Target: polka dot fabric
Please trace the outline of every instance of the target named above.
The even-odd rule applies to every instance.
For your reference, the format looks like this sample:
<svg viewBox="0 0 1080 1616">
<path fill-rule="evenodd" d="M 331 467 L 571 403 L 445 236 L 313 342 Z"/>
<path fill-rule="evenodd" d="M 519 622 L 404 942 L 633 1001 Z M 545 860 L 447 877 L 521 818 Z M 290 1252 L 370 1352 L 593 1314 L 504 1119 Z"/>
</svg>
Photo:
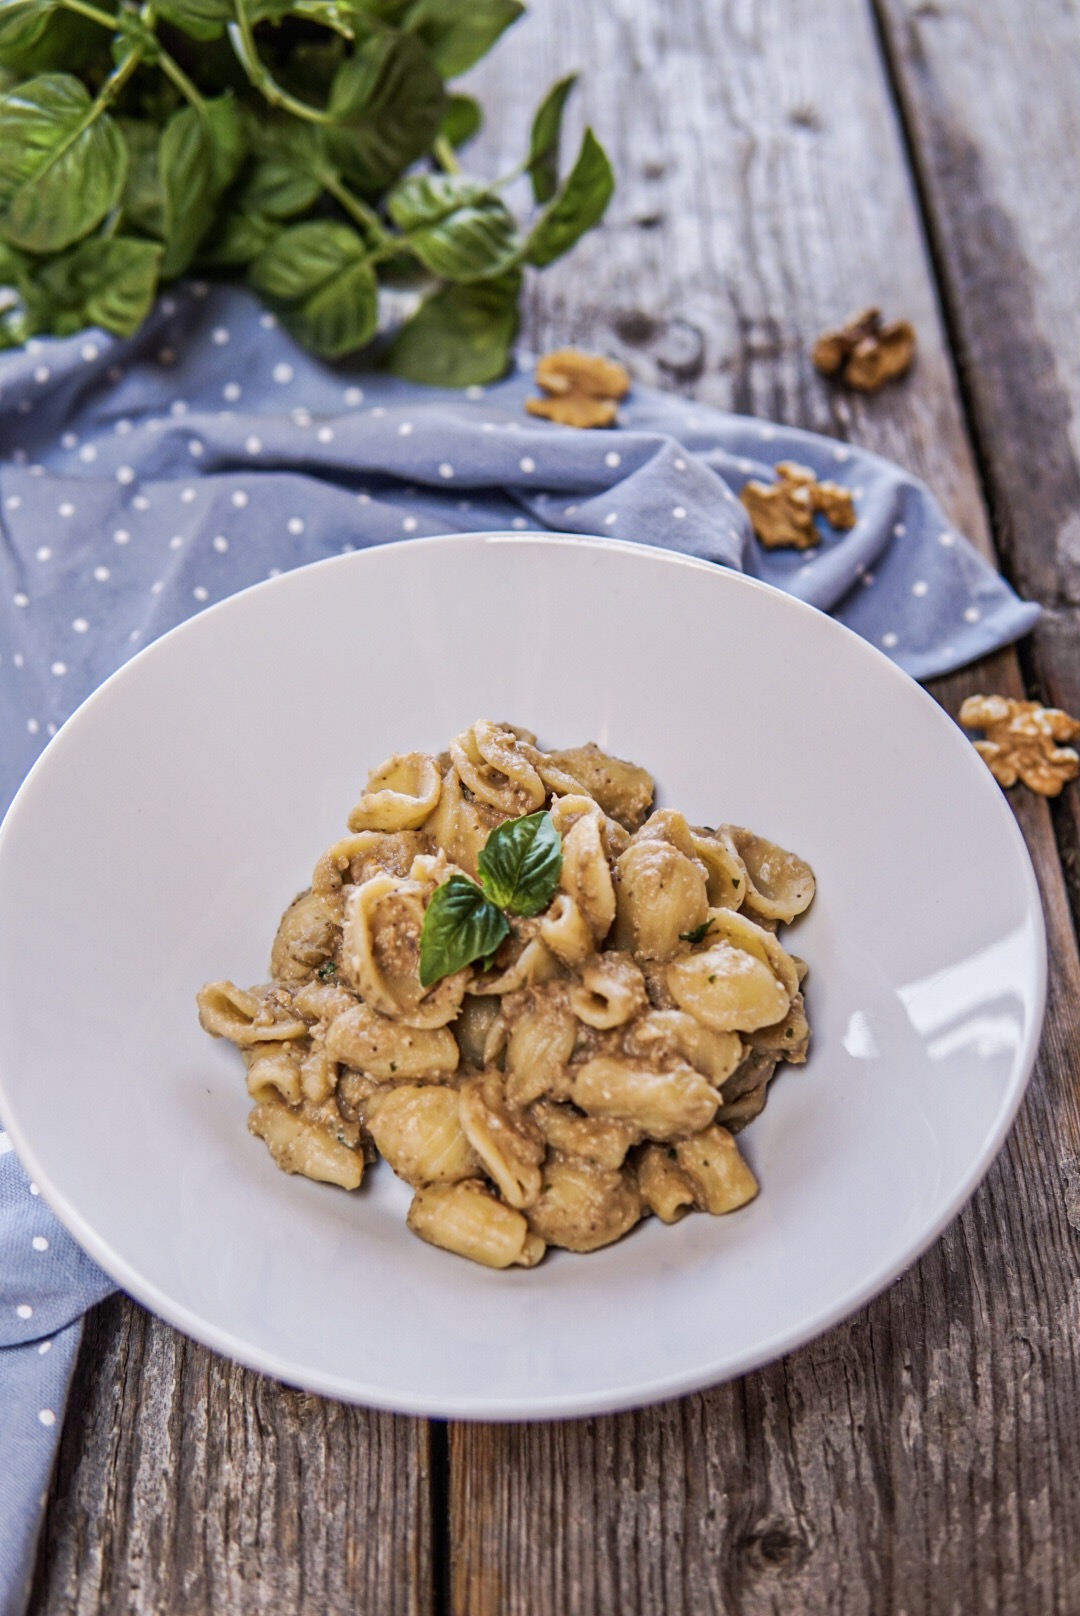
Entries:
<svg viewBox="0 0 1080 1616">
<path fill-rule="evenodd" d="M 522 406 L 533 389 L 529 361 L 497 386 L 442 391 L 314 361 L 242 290 L 192 282 L 161 299 L 140 334 L 127 342 L 99 332 L 37 342 L 0 360 L 0 811 L 56 728 L 107 675 L 162 632 L 243 587 L 324 556 L 417 536 L 471 530 L 566 531 L 657 545 L 747 571 L 838 617 L 919 679 L 955 668 L 1027 632 L 1037 617 L 950 526 L 927 488 L 887 462 L 848 445 L 635 389 L 621 407 L 617 429 L 582 433 L 531 419 Z M 0 1297 L 0 1423 L 5 1445 L 0 1474 L 0 1609 L 15 1608 L 55 1442 L 82 1312 L 110 1286 L 48 1214 L 10 1150 L 0 1157 Z M 736 496 L 744 483 L 790 457 L 854 488 L 858 522 L 848 533 L 827 530 L 812 554 L 763 551 Z"/>
</svg>

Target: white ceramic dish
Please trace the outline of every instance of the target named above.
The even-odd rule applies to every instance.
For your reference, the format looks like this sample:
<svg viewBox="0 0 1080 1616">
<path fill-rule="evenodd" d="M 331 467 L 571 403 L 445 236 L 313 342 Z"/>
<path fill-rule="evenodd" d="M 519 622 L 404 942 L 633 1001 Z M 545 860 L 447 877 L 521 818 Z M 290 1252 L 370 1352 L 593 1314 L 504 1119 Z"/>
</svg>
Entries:
<svg viewBox="0 0 1080 1616">
<path fill-rule="evenodd" d="M 118 1283 L 188 1334 L 255 1367 L 317 1392 L 401 1411 L 489 1419 L 584 1415 L 676 1395 L 751 1369 L 818 1334 L 878 1293 L 930 1243 L 966 1201 L 1001 1144 L 1023 1092 L 1040 1032 L 1045 976 L 1043 923 L 1031 867 L 1009 808 L 974 750 L 928 696 L 876 651 L 813 609 L 734 574 L 652 549 L 589 540 L 483 535 L 410 542 L 310 566 L 227 600 L 152 645 L 103 686 L 59 733 L 27 780 L 0 833 L 0 1115 L 51 1206 Z M 752 1206 L 723 1220 L 696 1215 L 669 1229 L 652 1219 L 619 1244 L 586 1258 L 555 1252 L 535 1271 L 490 1272 L 421 1244 L 403 1225 L 410 1192 L 382 1165 L 356 1195 L 281 1174 L 244 1126 L 248 1106 L 237 1052 L 200 1032 L 192 996 L 206 978 L 261 981 L 277 917 L 343 824 L 369 769 L 396 748 L 437 748 L 481 714 L 528 724 L 550 745 L 594 740 L 653 769 L 664 799 L 700 822 L 742 822 L 807 856 L 818 874 L 818 899 L 787 938 L 808 961 L 813 1054 L 805 1070 L 782 1069 L 764 1114 L 742 1138 L 763 1187 Z"/>
</svg>

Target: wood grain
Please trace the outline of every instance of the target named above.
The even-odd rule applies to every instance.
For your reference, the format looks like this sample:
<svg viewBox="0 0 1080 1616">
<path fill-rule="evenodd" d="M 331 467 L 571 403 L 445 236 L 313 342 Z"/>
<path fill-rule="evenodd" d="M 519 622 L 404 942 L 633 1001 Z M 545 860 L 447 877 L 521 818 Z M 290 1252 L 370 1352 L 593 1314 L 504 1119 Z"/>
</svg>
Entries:
<svg viewBox="0 0 1080 1616">
<path fill-rule="evenodd" d="M 853 1321 L 769 1369 L 691 1399 L 630 1415 L 550 1426 L 451 1428 L 452 1609 L 461 1616 L 571 1616 L 572 1612 L 759 1613 L 1056 1613 L 1080 1608 L 1080 1487 L 1072 1459 L 1080 1433 L 1075 1252 L 1080 1226 L 1080 1128 L 1076 1092 L 1080 991 L 1075 943 L 1046 805 L 1021 795 L 1016 804 L 1045 895 L 1054 971 L 1044 1048 L 1029 1097 L 1006 1148 L 967 1210 L 909 1273 Z M 620 155 L 621 188 L 610 227 L 534 288 L 529 335 L 538 350 L 569 338 L 621 354 L 643 380 L 672 383 L 708 401 L 850 436 L 919 470 L 976 543 L 989 545 L 987 518 L 936 300 L 922 226 L 870 11 L 859 4 L 710 5 L 676 0 L 662 8 L 552 2 L 530 23 L 529 60 L 539 79 L 568 53 L 605 69 L 587 78 L 588 115 Z M 826 389 L 806 362 L 811 338 L 838 315 L 871 300 L 914 319 L 920 334 L 919 365 L 908 383 L 867 401 Z M 1016 656 L 1007 652 L 937 687 L 951 711 L 975 687 L 1022 692 Z M 691 351 L 687 325 L 700 333 L 695 370 L 670 364 Z"/>
<path fill-rule="evenodd" d="M 89 1316 L 39 1553 L 31 1612 L 82 1616 L 100 1612 L 184 1616 L 188 1613 L 295 1613 L 311 1616 L 421 1616 L 432 1608 L 430 1475 L 427 1425 L 307 1396 L 209 1353 L 122 1297 L 113 1297 Z"/>
</svg>

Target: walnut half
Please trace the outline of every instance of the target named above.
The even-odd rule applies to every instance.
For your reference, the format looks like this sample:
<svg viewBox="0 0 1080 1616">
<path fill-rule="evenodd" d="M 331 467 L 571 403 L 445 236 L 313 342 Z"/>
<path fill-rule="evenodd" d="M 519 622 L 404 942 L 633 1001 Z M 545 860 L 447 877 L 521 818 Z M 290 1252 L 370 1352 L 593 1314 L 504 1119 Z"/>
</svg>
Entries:
<svg viewBox="0 0 1080 1616">
<path fill-rule="evenodd" d="M 1080 755 L 1070 747 L 1059 744 L 1080 738 L 1080 723 L 1061 709 L 1043 707 L 1038 703 L 997 696 L 976 695 L 966 699 L 960 708 L 959 721 L 967 729 L 982 729 L 985 738 L 973 743 L 1002 787 L 1011 787 L 1019 780 L 1030 789 L 1045 796 L 1058 796 L 1066 783 L 1080 775 Z"/>
<path fill-rule="evenodd" d="M 916 333 L 908 321 L 883 322 L 879 308 L 870 307 L 853 316 L 843 327 L 825 332 L 815 343 L 812 356 L 816 368 L 824 375 L 841 379 L 849 386 L 862 391 L 875 391 L 890 381 L 903 375 L 911 365 L 915 353 Z"/>
<path fill-rule="evenodd" d="M 759 541 L 767 548 L 793 547 L 802 550 L 813 548 L 821 542 L 821 534 L 813 518 L 820 512 L 835 529 L 853 528 L 857 520 L 851 491 L 832 481 L 818 482 L 812 470 L 795 462 L 785 461 L 777 464 L 778 481 L 772 485 L 753 480 L 745 485 L 740 495 Z"/>
<path fill-rule="evenodd" d="M 536 381 L 547 397 L 526 400 L 526 411 L 533 415 L 578 428 L 609 427 L 615 422 L 618 401 L 625 396 L 630 386 L 630 375 L 621 364 L 575 348 L 565 348 L 543 356 L 537 364 Z"/>
</svg>

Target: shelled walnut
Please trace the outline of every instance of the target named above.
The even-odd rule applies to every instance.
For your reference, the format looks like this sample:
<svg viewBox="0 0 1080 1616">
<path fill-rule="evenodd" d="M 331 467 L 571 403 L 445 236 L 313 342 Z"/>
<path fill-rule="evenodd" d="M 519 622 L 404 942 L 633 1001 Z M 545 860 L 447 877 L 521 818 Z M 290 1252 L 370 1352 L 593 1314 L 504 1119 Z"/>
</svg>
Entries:
<svg viewBox="0 0 1080 1616">
<path fill-rule="evenodd" d="M 821 543 L 821 534 L 814 520 L 819 512 L 834 529 L 851 529 L 857 521 L 852 491 L 832 481 L 819 482 L 811 469 L 791 461 L 777 463 L 778 481 L 772 485 L 751 479 L 744 486 L 739 497 L 748 512 L 757 537 L 766 548 L 793 547 L 804 551 Z"/>
<path fill-rule="evenodd" d="M 526 400 L 526 411 L 533 415 L 578 428 L 610 427 L 615 421 L 618 401 L 624 397 L 630 386 L 630 375 L 620 363 L 574 348 L 565 348 L 543 356 L 537 364 L 535 380 L 548 397 Z"/>
<path fill-rule="evenodd" d="M 1080 755 L 1070 747 L 1059 744 L 1080 738 L 1080 723 L 1061 709 L 1042 707 L 1039 703 L 998 696 L 975 695 L 966 699 L 960 708 L 959 721 L 967 729 L 982 729 L 985 738 L 973 743 L 1002 787 L 1011 787 L 1019 780 L 1031 790 L 1046 796 L 1058 796 L 1065 784 L 1080 775 Z"/>
<path fill-rule="evenodd" d="M 825 332 L 815 343 L 812 356 L 816 368 L 824 375 L 839 378 L 849 386 L 861 391 L 875 391 L 890 381 L 903 375 L 911 365 L 915 353 L 916 335 L 911 323 L 902 320 L 885 324 L 877 307 L 869 307 L 853 317 L 841 328 Z"/>
</svg>

